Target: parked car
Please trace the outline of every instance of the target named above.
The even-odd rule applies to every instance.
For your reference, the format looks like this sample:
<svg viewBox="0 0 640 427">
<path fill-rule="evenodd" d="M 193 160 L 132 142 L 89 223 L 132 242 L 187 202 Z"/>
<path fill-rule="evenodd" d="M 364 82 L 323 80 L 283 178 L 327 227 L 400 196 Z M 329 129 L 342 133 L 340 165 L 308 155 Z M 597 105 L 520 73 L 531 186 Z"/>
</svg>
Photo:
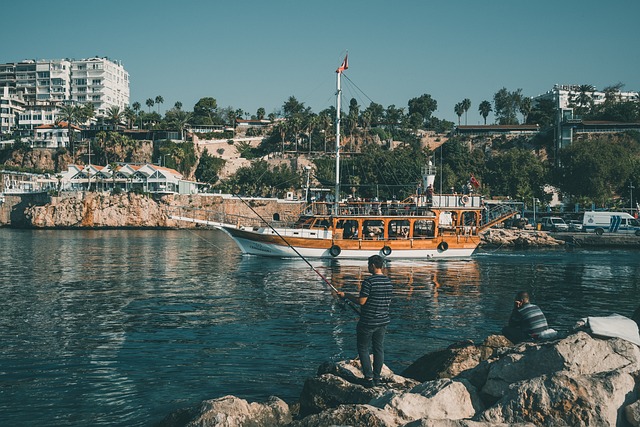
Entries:
<svg viewBox="0 0 640 427">
<path fill-rule="evenodd" d="M 570 220 L 568 223 L 569 231 L 574 231 L 579 232 L 583 231 L 583 226 L 582 221 L 578 220 Z"/>
<path fill-rule="evenodd" d="M 541 229 L 545 231 L 568 231 L 569 227 L 562 218 L 558 217 L 543 217 L 541 220 Z"/>
</svg>

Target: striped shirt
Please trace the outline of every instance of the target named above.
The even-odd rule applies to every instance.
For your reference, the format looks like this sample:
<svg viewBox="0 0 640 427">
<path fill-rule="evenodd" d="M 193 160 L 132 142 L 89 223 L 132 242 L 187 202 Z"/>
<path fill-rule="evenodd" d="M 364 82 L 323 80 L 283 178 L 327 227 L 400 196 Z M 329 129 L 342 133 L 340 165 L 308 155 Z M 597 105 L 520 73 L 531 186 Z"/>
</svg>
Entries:
<svg viewBox="0 0 640 427">
<path fill-rule="evenodd" d="M 514 309 L 509 322 L 509 326 L 519 327 L 524 334 L 535 338 L 542 332 L 548 329 L 547 321 L 543 313 L 538 306 L 528 303 L 518 309 Z"/>
<path fill-rule="evenodd" d="M 378 274 L 369 277 L 363 281 L 359 296 L 368 298 L 366 303 L 361 306 L 361 314 L 359 324 L 370 326 L 380 326 L 388 324 L 390 321 L 389 308 L 391 301 L 393 285 L 386 275 Z"/>
</svg>

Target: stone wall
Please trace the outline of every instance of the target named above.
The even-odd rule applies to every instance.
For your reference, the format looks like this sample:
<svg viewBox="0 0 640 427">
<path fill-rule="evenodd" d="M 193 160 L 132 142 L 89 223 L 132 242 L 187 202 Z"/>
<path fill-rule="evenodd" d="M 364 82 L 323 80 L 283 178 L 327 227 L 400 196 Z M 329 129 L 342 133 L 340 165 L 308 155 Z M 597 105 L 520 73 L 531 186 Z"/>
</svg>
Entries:
<svg viewBox="0 0 640 427">
<path fill-rule="evenodd" d="M 178 216 L 220 222 L 235 222 L 241 219 L 244 224 L 263 225 L 259 217 L 269 221 L 276 219 L 291 221 L 297 218 L 302 206 L 301 202 L 292 202 L 273 199 L 239 199 L 221 195 L 175 195 L 153 196 L 130 193 L 114 194 L 106 192 L 75 192 L 64 193 L 59 197 L 51 197 L 45 194 L 39 195 L 6 196 L 0 208 L 0 225 L 19 227 L 52 228 L 187 228 L 197 227 L 195 223 L 175 220 L 171 216 Z"/>
</svg>

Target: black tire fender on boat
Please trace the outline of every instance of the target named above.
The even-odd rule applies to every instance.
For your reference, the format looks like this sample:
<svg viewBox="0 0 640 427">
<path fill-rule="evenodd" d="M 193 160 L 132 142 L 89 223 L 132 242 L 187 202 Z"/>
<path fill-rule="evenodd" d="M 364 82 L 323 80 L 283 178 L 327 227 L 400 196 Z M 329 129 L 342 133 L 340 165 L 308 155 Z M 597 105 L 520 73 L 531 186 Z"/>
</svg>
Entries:
<svg viewBox="0 0 640 427">
<path fill-rule="evenodd" d="M 381 253 L 385 256 L 389 256 L 391 254 L 392 250 L 389 246 L 385 245 L 381 250 Z"/>
<path fill-rule="evenodd" d="M 341 248 L 337 245 L 332 245 L 330 249 L 329 250 L 330 255 L 333 257 L 337 257 L 341 252 Z"/>
<path fill-rule="evenodd" d="M 438 251 L 443 252 L 447 250 L 448 250 L 448 243 L 444 241 L 443 241 L 439 243 L 437 247 Z"/>
<path fill-rule="evenodd" d="M 468 195 L 463 195 L 460 199 L 460 203 L 465 206 L 469 203 L 470 199 Z"/>
</svg>

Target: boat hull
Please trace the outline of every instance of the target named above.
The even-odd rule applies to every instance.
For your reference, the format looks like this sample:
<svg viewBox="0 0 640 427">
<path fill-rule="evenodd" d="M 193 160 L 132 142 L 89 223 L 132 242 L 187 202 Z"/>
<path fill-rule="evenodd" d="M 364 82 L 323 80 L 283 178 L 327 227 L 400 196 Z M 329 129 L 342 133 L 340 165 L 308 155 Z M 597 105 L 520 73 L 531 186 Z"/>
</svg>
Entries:
<svg viewBox="0 0 640 427">
<path fill-rule="evenodd" d="M 335 239 L 327 238 L 321 233 L 311 237 L 307 236 L 303 237 L 295 236 L 285 230 L 275 233 L 265 229 L 254 230 L 238 228 L 231 226 L 220 226 L 219 228 L 232 238 L 244 254 L 281 258 L 302 256 L 308 258 L 366 259 L 373 255 L 379 255 L 389 259 L 421 259 L 462 258 L 471 256 L 477 247 L 480 241 L 477 236 L 451 236 L 434 239 L 376 240 L 361 240 Z"/>
</svg>

